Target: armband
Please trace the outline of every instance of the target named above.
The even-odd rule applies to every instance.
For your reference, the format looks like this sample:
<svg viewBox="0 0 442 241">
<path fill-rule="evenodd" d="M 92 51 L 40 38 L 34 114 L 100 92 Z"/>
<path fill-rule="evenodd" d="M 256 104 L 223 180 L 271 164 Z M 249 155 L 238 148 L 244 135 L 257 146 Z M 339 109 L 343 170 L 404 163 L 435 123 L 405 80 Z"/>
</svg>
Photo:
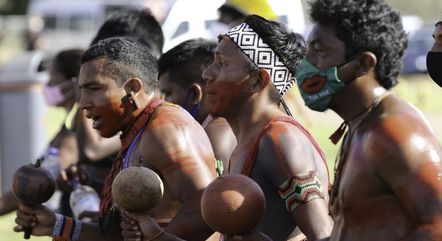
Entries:
<svg viewBox="0 0 442 241">
<path fill-rule="evenodd" d="M 307 171 L 292 177 L 279 186 L 279 194 L 284 201 L 287 209 L 290 213 L 300 205 L 316 199 L 324 199 L 324 195 L 322 191 L 322 185 L 318 177 L 318 173 L 315 171 Z"/>
<path fill-rule="evenodd" d="M 52 240 L 55 241 L 76 241 L 78 240 L 81 229 L 81 222 L 78 220 L 70 218 L 60 214 L 56 213 L 56 220 L 52 236 Z"/>
</svg>

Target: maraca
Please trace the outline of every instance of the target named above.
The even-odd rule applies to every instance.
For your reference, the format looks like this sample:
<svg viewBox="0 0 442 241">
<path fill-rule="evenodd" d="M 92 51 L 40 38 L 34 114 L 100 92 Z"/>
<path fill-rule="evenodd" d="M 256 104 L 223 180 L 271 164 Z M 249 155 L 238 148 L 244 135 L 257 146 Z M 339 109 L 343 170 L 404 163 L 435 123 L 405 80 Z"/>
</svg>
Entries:
<svg viewBox="0 0 442 241">
<path fill-rule="evenodd" d="M 144 211 L 149 210 L 155 206 L 162 198 L 164 190 L 163 184 L 159 176 L 155 172 L 148 168 L 140 166 L 132 166 L 121 171 L 115 178 L 112 185 L 112 193 L 113 199 L 118 206 L 129 211 Z"/>
<path fill-rule="evenodd" d="M 247 176 L 239 174 L 229 174 L 217 178 L 208 185 L 203 193 L 201 201 L 201 208 L 203 217 L 206 222 L 213 230 L 229 236 L 245 234 L 253 230 L 260 222 L 265 212 L 266 206 L 264 193 L 257 183 Z"/>
<path fill-rule="evenodd" d="M 41 163 L 42 159 L 38 159 L 35 164 L 31 164 L 25 165 L 19 168 L 13 175 L 12 190 L 14 194 L 20 201 L 26 205 L 31 206 L 35 206 L 45 202 L 50 199 L 53 194 L 55 190 L 55 183 L 52 174 L 46 169 L 41 167 Z M 32 228 L 26 226 L 24 237 L 25 239 L 29 239 L 32 232 Z"/>
</svg>

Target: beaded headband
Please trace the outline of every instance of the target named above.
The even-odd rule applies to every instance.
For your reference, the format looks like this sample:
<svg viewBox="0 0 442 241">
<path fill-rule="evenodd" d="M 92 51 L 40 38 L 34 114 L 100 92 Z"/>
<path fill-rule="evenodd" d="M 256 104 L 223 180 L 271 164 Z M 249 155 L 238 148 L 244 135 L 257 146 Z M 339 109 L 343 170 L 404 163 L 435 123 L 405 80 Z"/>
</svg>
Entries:
<svg viewBox="0 0 442 241">
<path fill-rule="evenodd" d="M 269 46 L 259 36 L 248 24 L 244 23 L 230 29 L 226 35 L 236 43 L 247 57 L 260 68 L 266 69 L 272 78 L 272 82 L 282 97 L 291 87 L 295 83 L 295 79 L 284 64 Z"/>
</svg>

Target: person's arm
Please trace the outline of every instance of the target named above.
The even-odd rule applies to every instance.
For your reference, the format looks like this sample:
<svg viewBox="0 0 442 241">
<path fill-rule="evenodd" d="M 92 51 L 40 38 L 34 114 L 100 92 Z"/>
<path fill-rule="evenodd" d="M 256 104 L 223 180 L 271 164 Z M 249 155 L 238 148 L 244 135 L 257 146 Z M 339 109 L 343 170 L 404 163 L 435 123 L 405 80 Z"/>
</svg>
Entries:
<svg viewBox="0 0 442 241">
<path fill-rule="evenodd" d="M 125 239 L 130 240 L 151 240 L 174 241 L 183 241 L 183 240 L 167 232 L 158 225 L 154 219 L 150 217 L 147 213 L 140 213 L 123 211 L 122 216 L 123 218 L 121 222 L 122 234 Z"/>
<path fill-rule="evenodd" d="M 99 161 L 108 156 L 118 151 L 120 148 L 121 143 L 118 135 L 110 138 L 105 138 L 101 137 L 97 131 L 92 127 L 92 120 L 86 118 L 83 110 L 79 110 L 78 117 L 78 124 L 76 132 L 78 140 L 79 146 L 79 150 L 82 155 L 86 156 L 86 158 L 92 161 Z"/>
<path fill-rule="evenodd" d="M 216 159 L 223 161 L 224 171 L 228 170 L 227 169 L 231 154 L 236 145 L 237 142 L 234 134 L 226 120 L 222 118 L 215 118 L 205 129 L 205 130 L 210 140 L 214 153 Z"/>
<path fill-rule="evenodd" d="M 442 21 L 441 21 L 437 23 L 436 24 L 435 29 L 433 35 L 433 36 L 435 40 L 434 44 L 431 50 L 433 52 L 442 52 Z"/>
<path fill-rule="evenodd" d="M 275 123 L 263 137 L 260 144 L 260 150 L 258 154 L 258 160 L 260 167 L 264 172 L 266 178 L 272 182 L 276 190 L 285 190 L 297 188 L 305 188 L 316 187 L 318 193 L 309 191 L 305 197 L 293 198 L 296 202 L 286 203 L 286 208 L 301 231 L 310 241 L 317 240 L 328 240 L 334 223 L 329 215 L 328 204 L 328 171 L 324 162 L 308 138 L 302 131 L 286 123 Z M 299 184 L 296 183 L 295 179 L 301 179 L 305 182 L 320 183 L 320 186 Z M 281 199 L 283 194 L 280 191 Z M 295 191 L 290 193 L 295 195 Z M 288 200 L 286 196 L 284 200 Z"/>
<path fill-rule="evenodd" d="M 204 130 L 191 124 L 161 124 L 150 130 L 153 138 L 150 140 L 158 145 L 150 145 L 146 152 L 153 153 L 152 160 L 162 160 L 156 164 L 172 192 L 181 202 L 181 208 L 173 219 L 166 228 L 167 231 L 185 240 L 206 240 L 213 232 L 204 221 L 202 217 L 200 203 L 201 197 L 204 190 L 207 186 L 215 177 L 214 157 L 210 143 Z"/>
<path fill-rule="evenodd" d="M 429 127 L 425 125 L 423 120 L 414 116 L 394 116 L 389 117 L 380 124 L 374 128 L 372 138 L 367 140 L 372 145 L 368 147 L 373 153 L 370 158 L 374 161 L 374 170 L 378 175 L 391 189 L 400 201 L 413 220 L 414 225 L 414 229 L 399 241 L 431 241 L 442 240 L 442 185 L 441 181 L 442 171 L 442 151 L 440 145 L 433 135 Z"/>
<path fill-rule="evenodd" d="M 37 236 L 52 236 L 56 222 L 56 217 L 55 213 L 51 211 L 43 205 L 32 207 L 21 204 L 17 212 L 17 217 L 15 221 L 17 225 L 13 228 L 15 232 L 23 232 L 25 229 L 25 227 L 32 227 L 32 235 Z M 80 233 L 77 241 L 87 241 L 91 240 L 98 241 L 107 241 L 106 236 L 105 238 L 100 229 L 98 224 L 94 223 L 81 223 Z"/>
</svg>

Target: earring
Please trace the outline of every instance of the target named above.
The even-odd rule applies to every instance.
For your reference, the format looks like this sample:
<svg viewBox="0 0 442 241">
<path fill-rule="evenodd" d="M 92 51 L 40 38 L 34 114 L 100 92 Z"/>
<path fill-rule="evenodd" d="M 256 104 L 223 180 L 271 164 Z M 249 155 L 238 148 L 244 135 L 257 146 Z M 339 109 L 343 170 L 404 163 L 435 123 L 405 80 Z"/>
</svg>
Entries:
<svg viewBox="0 0 442 241">
<path fill-rule="evenodd" d="M 136 99 L 134 98 L 135 94 L 133 91 L 130 91 L 130 92 L 126 94 L 123 98 L 123 99 L 127 99 L 135 108 L 136 109 L 138 109 L 140 106 Z"/>
</svg>

